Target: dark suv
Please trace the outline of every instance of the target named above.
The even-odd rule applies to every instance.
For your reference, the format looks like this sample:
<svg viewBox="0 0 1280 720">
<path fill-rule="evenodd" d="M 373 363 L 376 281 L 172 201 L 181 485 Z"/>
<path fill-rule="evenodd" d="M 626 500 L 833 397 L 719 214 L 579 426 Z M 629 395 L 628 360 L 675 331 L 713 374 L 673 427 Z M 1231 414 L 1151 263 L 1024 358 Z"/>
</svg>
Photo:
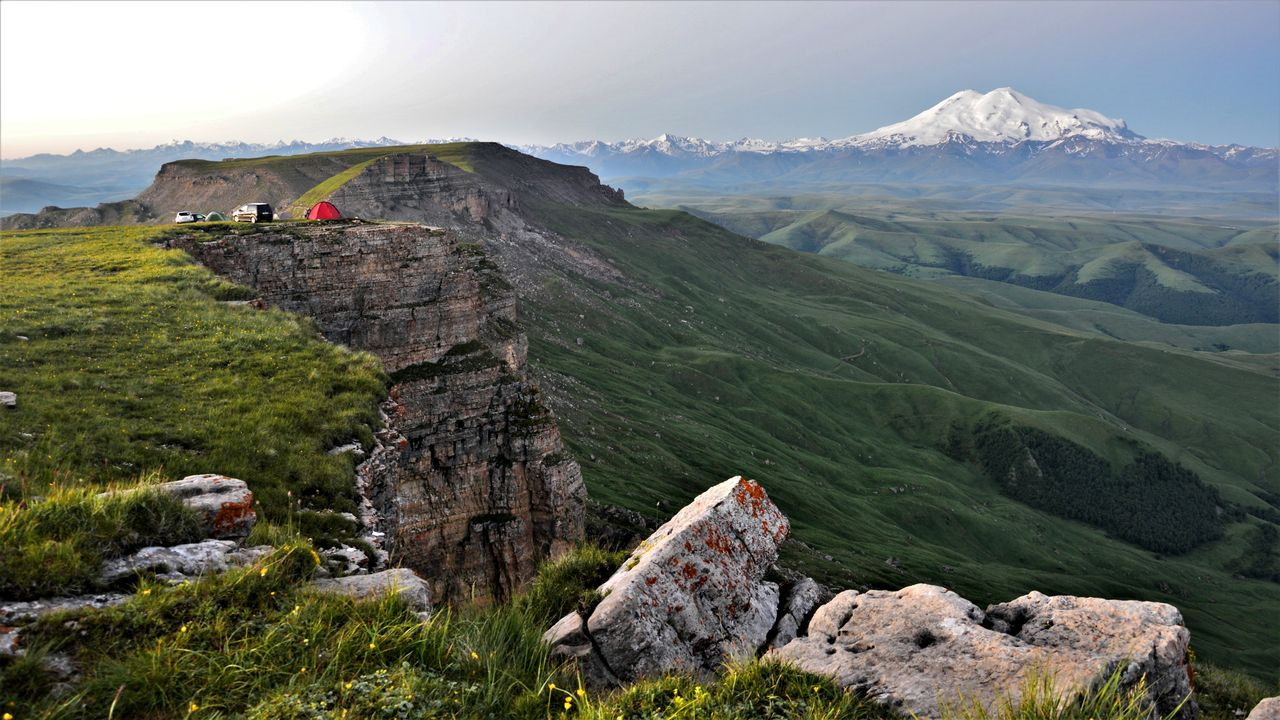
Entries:
<svg viewBox="0 0 1280 720">
<path fill-rule="evenodd" d="M 231 219 L 236 222 L 270 222 L 273 218 L 273 210 L 269 203 L 248 203 L 237 208 L 232 212 Z"/>
</svg>

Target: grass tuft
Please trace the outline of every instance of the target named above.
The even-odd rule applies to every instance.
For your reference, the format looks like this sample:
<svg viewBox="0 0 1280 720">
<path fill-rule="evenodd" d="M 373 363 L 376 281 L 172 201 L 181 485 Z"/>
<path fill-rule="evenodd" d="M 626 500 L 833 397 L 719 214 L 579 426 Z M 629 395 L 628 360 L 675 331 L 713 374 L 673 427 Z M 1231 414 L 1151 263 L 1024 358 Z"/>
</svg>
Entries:
<svg viewBox="0 0 1280 720">
<path fill-rule="evenodd" d="M 204 537 L 203 526 L 197 515 L 171 494 L 141 485 L 137 491 L 105 494 L 83 487 L 51 487 L 46 497 L 29 500 L 7 500 L 0 504 L 0 547 L 7 548 L 0 556 L 0 598 L 25 599 L 97 589 L 95 579 L 103 559 L 120 556 L 143 547 L 194 542 Z M 152 476 L 144 479 L 144 483 L 155 480 Z"/>
</svg>

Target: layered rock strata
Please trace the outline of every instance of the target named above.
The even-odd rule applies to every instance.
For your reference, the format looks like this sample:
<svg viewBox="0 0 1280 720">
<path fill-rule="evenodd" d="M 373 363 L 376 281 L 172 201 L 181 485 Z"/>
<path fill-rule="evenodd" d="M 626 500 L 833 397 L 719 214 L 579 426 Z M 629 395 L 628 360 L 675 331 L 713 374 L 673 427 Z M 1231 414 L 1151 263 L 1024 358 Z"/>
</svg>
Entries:
<svg viewBox="0 0 1280 720">
<path fill-rule="evenodd" d="M 372 511 L 363 513 L 388 538 L 394 557 L 426 578 L 434 601 L 505 598 L 533 575 L 539 561 L 564 553 L 582 534 L 585 493 L 578 464 L 565 453 L 554 419 L 543 405 L 526 366 L 527 340 L 516 324 L 514 293 L 482 249 L 423 226 L 402 224 L 328 223 L 321 225 L 281 225 L 239 229 L 234 235 L 196 231 L 169 239 L 218 274 L 255 289 L 264 303 L 312 317 L 326 339 L 378 355 L 394 382 L 383 409 L 387 425 L 357 476 Z"/>
</svg>

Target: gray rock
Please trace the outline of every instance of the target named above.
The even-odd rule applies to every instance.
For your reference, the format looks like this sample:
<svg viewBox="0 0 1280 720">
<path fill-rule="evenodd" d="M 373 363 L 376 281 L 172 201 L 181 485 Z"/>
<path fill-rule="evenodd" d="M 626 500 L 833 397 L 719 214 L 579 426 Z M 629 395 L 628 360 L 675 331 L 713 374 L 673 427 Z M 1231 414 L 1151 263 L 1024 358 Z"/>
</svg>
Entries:
<svg viewBox="0 0 1280 720">
<path fill-rule="evenodd" d="M 1145 676 L 1149 701 L 1161 717 L 1172 713 L 1192 691 L 1186 659 L 1190 635 L 1178 609 L 1164 603 L 1063 596 L 1050 597 L 1034 591 L 1010 602 L 991 606 L 986 611 L 992 628 L 1012 633 L 1014 637 L 1037 647 L 1078 652 L 1105 660 L 1109 668 L 1127 660 L 1121 680 L 1127 687 Z M 1194 700 L 1189 700 L 1180 714 L 1187 717 L 1196 713 Z"/>
<path fill-rule="evenodd" d="M 1146 671 L 1152 687 L 1152 711 L 1168 712 L 1182 700 L 1174 677 L 1179 671 L 1186 682 L 1185 654 L 1188 635 L 1175 608 L 1161 604 L 1077 598 L 1047 598 L 1037 592 L 993 609 L 991 618 L 973 604 L 943 587 L 916 584 L 898 591 L 843 592 L 817 611 L 809 624 L 809 634 L 771 652 L 767 656 L 834 679 L 841 686 L 854 689 L 903 712 L 926 718 L 941 716 L 942 707 L 972 701 L 993 709 L 1002 694 L 1016 701 L 1031 672 L 1053 674 L 1058 692 L 1065 696 L 1103 681 L 1115 667 L 1129 662 L 1122 680 L 1132 684 Z M 1193 705 L 1182 708 L 1184 717 L 1195 713 Z M 1003 623 L 999 629 L 984 628 L 984 620 L 993 625 Z"/>
<path fill-rule="evenodd" d="M 1280 720 L 1280 696 L 1265 698 L 1258 703 L 1249 714 L 1246 720 Z"/>
<path fill-rule="evenodd" d="M 11 408 L 16 408 L 17 404 L 17 396 L 15 392 L 3 391 L 0 394 L 0 406 Z"/>
<path fill-rule="evenodd" d="M 768 643 L 771 647 L 779 648 L 784 646 L 800 635 L 805 633 L 806 627 L 817 607 L 821 596 L 821 588 L 812 578 L 803 577 L 784 589 L 780 603 L 778 616 L 770 635 Z"/>
<path fill-rule="evenodd" d="M 339 547 L 320 550 L 321 563 L 317 570 L 317 577 L 343 577 L 369 573 L 369 558 L 363 550 L 349 546 L 343 545 Z"/>
<path fill-rule="evenodd" d="M 397 594 L 407 602 L 410 607 L 421 614 L 432 612 L 430 591 L 426 582 L 410 569 L 404 568 L 396 568 L 376 573 L 331 579 L 316 580 L 313 585 L 318 591 L 341 594 L 358 599 L 369 599 L 393 593 Z"/>
<path fill-rule="evenodd" d="M 108 593 L 80 596 L 52 598 L 20 602 L 0 602 L 0 626 L 19 626 L 28 624 L 47 614 L 67 610 L 78 610 L 86 608 L 101 609 L 118 605 L 128 600 L 132 595 L 116 593 Z"/>
<path fill-rule="evenodd" d="M 7 657 L 15 657 L 21 655 L 20 634 L 20 629 L 12 626 L 0 626 L 0 658 Z"/>
<path fill-rule="evenodd" d="M 359 442 L 353 442 L 334 447 L 327 451 L 327 455 L 334 456 L 349 453 L 358 458 L 363 457 L 366 455 Z"/>
<path fill-rule="evenodd" d="M 165 547 L 152 547 L 144 548 L 128 556 L 104 562 L 100 576 L 100 582 L 109 585 L 138 574 L 154 575 L 157 579 L 178 582 L 252 564 L 272 551 L 272 546 L 261 546 L 240 548 L 235 541 L 210 539 L 202 542 Z"/>
<path fill-rule="evenodd" d="M 761 579 L 776 558 L 778 546 L 789 534 L 789 523 L 757 483 L 737 476 L 707 490 L 639 545 L 625 565 L 600 587 L 605 596 L 586 621 L 574 614 L 564 617 L 543 636 L 558 654 L 579 658 L 586 681 L 599 685 L 614 685 L 669 672 L 711 673 L 728 661 L 753 658 L 766 641 L 777 614 L 778 586 Z"/>
<path fill-rule="evenodd" d="M 214 538 L 242 538 L 248 535 L 256 521 L 256 514 L 253 508 L 253 495 L 244 481 L 217 474 L 191 475 L 179 480 L 161 484 L 156 487 L 176 495 L 189 507 L 199 513 L 205 522 L 208 536 Z"/>
</svg>

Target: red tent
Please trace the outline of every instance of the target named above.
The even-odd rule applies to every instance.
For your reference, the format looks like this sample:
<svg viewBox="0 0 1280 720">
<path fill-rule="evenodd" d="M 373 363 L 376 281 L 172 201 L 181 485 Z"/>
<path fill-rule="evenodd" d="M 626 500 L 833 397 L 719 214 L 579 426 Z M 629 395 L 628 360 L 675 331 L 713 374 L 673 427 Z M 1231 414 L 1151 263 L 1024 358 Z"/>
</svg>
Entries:
<svg viewBox="0 0 1280 720">
<path fill-rule="evenodd" d="M 327 201 L 321 201 L 310 208 L 306 215 L 306 219 L 313 220 L 341 219 L 342 216 L 336 206 Z"/>
</svg>

